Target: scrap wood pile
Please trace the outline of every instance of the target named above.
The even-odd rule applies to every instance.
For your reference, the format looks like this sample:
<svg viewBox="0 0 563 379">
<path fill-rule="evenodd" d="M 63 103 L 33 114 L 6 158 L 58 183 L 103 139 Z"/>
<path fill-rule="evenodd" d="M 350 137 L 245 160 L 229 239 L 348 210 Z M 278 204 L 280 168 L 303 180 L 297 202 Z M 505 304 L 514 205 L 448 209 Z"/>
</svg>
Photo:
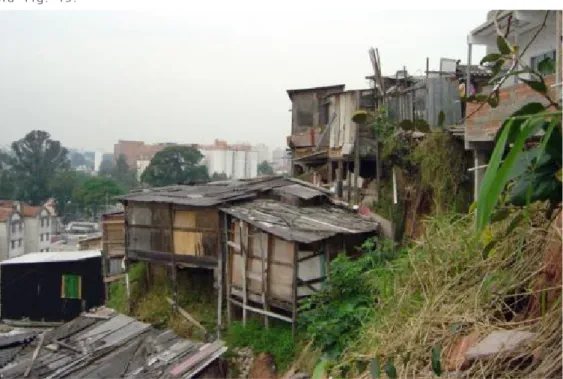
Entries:
<svg viewBox="0 0 563 379">
<path fill-rule="evenodd" d="M 136 320 L 107 308 L 101 308 L 92 313 L 87 313 L 57 328 L 41 333 L 24 334 L 12 337 L 13 343 L 19 349 L 0 371 L 1 378 L 120 378 L 190 378 L 201 373 L 219 358 L 227 349 L 221 340 L 205 344 L 180 338 L 170 330 L 157 330 L 150 325 Z M 29 343 L 33 338 L 36 343 Z"/>
<path fill-rule="evenodd" d="M 561 286 L 561 211 L 549 221 L 542 212 L 521 211 L 513 211 L 504 221 L 493 224 L 485 235 L 475 238 L 473 216 L 439 217 L 429 220 L 425 233 L 419 244 L 384 270 L 373 274 L 373 285 L 380 295 L 376 317 L 365 324 L 357 342 L 350 346 L 333 370 L 348 375 L 369 378 L 396 372 L 399 378 L 442 376 L 460 378 L 484 377 L 507 378 L 542 378 L 561 377 L 562 323 Z"/>
</svg>

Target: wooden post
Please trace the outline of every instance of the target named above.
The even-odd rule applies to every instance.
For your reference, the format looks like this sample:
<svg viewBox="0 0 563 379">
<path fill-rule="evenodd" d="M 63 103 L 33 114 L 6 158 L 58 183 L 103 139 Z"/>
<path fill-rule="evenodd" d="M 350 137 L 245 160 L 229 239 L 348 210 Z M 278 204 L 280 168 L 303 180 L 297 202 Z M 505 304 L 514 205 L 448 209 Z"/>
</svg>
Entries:
<svg viewBox="0 0 563 379">
<path fill-rule="evenodd" d="M 332 187 L 332 186 L 334 180 L 333 175 L 333 167 L 332 160 L 329 160 L 327 163 L 328 173 L 327 178 L 329 186 Z"/>
<path fill-rule="evenodd" d="M 336 194 L 339 199 L 341 199 L 343 195 L 343 160 L 339 158 L 338 162 L 337 173 L 337 177 Z"/>
<path fill-rule="evenodd" d="M 169 245 L 171 252 L 172 273 L 173 289 L 173 297 L 174 305 L 172 305 L 173 309 L 176 310 L 178 305 L 178 298 L 177 294 L 178 290 L 177 285 L 177 269 L 175 251 L 173 230 L 174 232 L 174 209 L 172 204 L 169 204 L 170 230 L 170 237 L 169 235 L 170 241 Z"/>
<path fill-rule="evenodd" d="M 297 242 L 294 242 L 293 257 L 293 270 L 292 293 L 292 336 L 295 341 L 296 333 L 296 321 L 297 317 L 298 285 L 297 283 L 298 279 L 298 253 L 299 251 Z"/>
<path fill-rule="evenodd" d="M 264 300 L 265 298 L 264 305 L 264 310 L 268 312 L 270 311 L 269 303 L 270 295 L 269 297 L 270 289 L 270 276 L 269 274 L 271 266 L 271 259 L 273 247 L 274 240 L 272 235 L 267 234 L 267 238 L 266 261 L 266 270 L 264 279 L 265 283 L 265 293 Z M 270 327 L 269 326 L 269 319 L 267 316 L 265 320 L 266 322 L 266 328 Z"/>
<path fill-rule="evenodd" d="M 232 305 L 229 300 L 231 295 L 231 260 L 229 248 L 228 244 L 229 238 L 229 232 L 230 230 L 227 215 L 225 212 L 223 215 L 223 221 L 224 229 L 223 234 L 225 239 L 224 246 L 226 257 L 225 256 L 226 262 L 225 264 L 226 268 L 226 290 L 227 312 L 227 323 L 230 324 L 231 322 L 231 317 Z"/>
<path fill-rule="evenodd" d="M 354 199 L 354 203 L 359 205 L 360 201 L 359 175 L 360 173 L 360 129 L 361 123 L 355 123 L 356 128 L 355 135 L 355 149 L 354 172 L 354 186 L 355 190 Z M 360 109 L 360 91 L 356 91 L 356 105 L 357 109 Z"/>
<path fill-rule="evenodd" d="M 350 206 L 352 204 L 351 197 L 351 163 L 349 160 L 347 163 L 347 201 Z"/>
<path fill-rule="evenodd" d="M 242 311 L 243 317 L 243 326 L 246 326 L 247 312 L 247 264 L 246 260 L 247 256 L 247 245 L 243 239 L 243 226 L 246 224 L 241 220 L 239 220 L 239 232 L 240 242 L 242 261 L 242 274 L 243 296 L 243 307 Z"/>
<path fill-rule="evenodd" d="M 224 251 L 222 241 L 222 234 L 217 232 L 218 248 L 218 279 L 218 293 L 217 316 L 217 339 L 220 339 L 221 335 L 222 321 L 222 308 L 223 286 L 223 275 L 224 271 L 223 269 L 224 255 Z M 221 232 L 221 222 L 222 221 L 218 220 L 218 231 Z"/>
<path fill-rule="evenodd" d="M 128 256 L 129 246 L 130 241 L 129 240 L 129 235 L 130 229 L 129 231 L 128 214 L 128 208 L 127 203 L 125 203 L 124 222 L 124 229 L 125 233 L 124 237 L 125 239 L 124 254 L 124 261 L 123 259 L 126 284 L 127 306 L 128 312 L 131 313 L 132 309 L 131 298 L 129 277 L 128 273 L 129 267 L 129 260 Z"/>
<path fill-rule="evenodd" d="M 267 271 L 266 264 L 266 253 L 263 244 L 262 232 L 258 232 L 257 230 L 253 230 L 253 232 L 260 233 L 258 235 L 260 239 L 261 266 L 261 290 L 263 309 L 267 312 L 266 301 L 266 269 Z M 267 315 L 264 315 L 264 325 L 268 328 L 268 319 Z"/>
</svg>

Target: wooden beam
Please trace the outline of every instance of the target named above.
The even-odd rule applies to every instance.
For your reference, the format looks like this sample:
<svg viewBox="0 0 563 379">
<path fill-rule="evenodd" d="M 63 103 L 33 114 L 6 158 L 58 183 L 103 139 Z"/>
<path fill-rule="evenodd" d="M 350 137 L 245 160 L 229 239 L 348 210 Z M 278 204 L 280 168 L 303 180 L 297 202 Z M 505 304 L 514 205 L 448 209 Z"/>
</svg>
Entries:
<svg viewBox="0 0 563 379">
<path fill-rule="evenodd" d="M 239 233 L 240 243 L 242 255 L 242 273 L 243 295 L 243 326 L 246 326 L 247 312 L 246 313 L 247 307 L 247 274 L 246 276 L 247 269 L 246 264 L 247 266 L 246 257 L 247 252 L 246 250 L 247 246 L 243 241 L 243 226 L 246 224 L 241 220 L 239 220 Z"/>
<path fill-rule="evenodd" d="M 36 348 L 33 354 L 32 359 L 24 374 L 24 377 L 28 377 L 38 356 L 41 349 L 43 345 L 45 337 L 45 333 L 46 332 L 42 333 Z"/>
<path fill-rule="evenodd" d="M 263 235 L 262 232 L 259 236 L 260 240 L 261 263 L 261 286 L 262 298 L 263 310 L 267 312 L 266 299 L 266 269 L 267 271 L 266 264 L 266 252 L 263 245 Z M 264 321 L 264 325 L 268 328 L 268 318 L 265 314 Z"/>
<path fill-rule="evenodd" d="M 139 260 L 151 262 L 163 263 L 169 265 L 171 261 L 170 257 L 171 253 L 152 250 L 140 249 L 129 249 L 129 255 L 132 260 Z M 217 264 L 216 257 L 212 256 L 198 256 L 183 254 L 175 254 L 176 263 L 184 263 L 191 264 L 197 267 L 210 268 L 215 268 Z"/>
<path fill-rule="evenodd" d="M 296 261 L 299 262 L 305 261 L 322 255 L 325 253 L 322 251 L 317 251 L 312 254 L 305 257 L 300 258 Z"/>
<path fill-rule="evenodd" d="M 358 205 L 360 202 L 359 175 L 360 171 L 360 129 L 361 123 L 355 123 L 356 128 L 355 135 L 355 148 L 354 171 L 354 189 L 355 187 L 354 202 Z M 360 107 L 360 91 L 356 91 L 356 106 L 358 110 Z"/>
<path fill-rule="evenodd" d="M 173 226 L 171 230 L 175 231 L 193 232 L 198 233 L 210 233 L 214 234 L 218 231 L 214 228 L 209 228 L 187 227 L 179 227 Z M 162 230 L 167 230 L 171 228 L 167 226 L 151 225 L 134 224 L 129 226 L 129 228 L 134 229 L 141 229 Z"/>
<path fill-rule="evenodd" d="M 229 302 L 230 302 L 243 308 L 243 311 L 248 310 L 249 310 L 256 313 L 265 315 L 284 321 L 292 323 L 292 318 L 287 317 L 270 311 L 265 311 L 261 309 L 246 305 L 234 299 L 230 298 L 229 297 Z"/>
<path fill-rule="evenodd" d="M 124 216 L 124 226 L 125 236 L 124 254 L 125 258 L 124 260 L 126 283 L 127 307 L 129 313 L 131 313 L 132 309 L 131 301 L 130 296 L 130 287 L 128 271 L 129 271 L 129 252 L 130 246 L 129 233 L 130 231 L 128 225 L 128 208 L 126 205 Z"/>
<path fill-rule="evenodd" d="M 221 234 L 217 234 L 218 258 L 218 293 L 217 316 L 217 338 L 219 339 L 221 338 L 222 320 L 222 308 L 223 286 L 223 263 L 224 251 L 222 242 L 222 238 Z M 221 222 L 219 218 L 218 225 L 219 231 Z"/>
<path fill-rule="evenodd" d="M 178 308 L 177 303 L 178 305 L 178 295 L 177 276 L 177 272 L 176 257 L 174 243 L 174 231 L 173 233 L 174 225 L 174 210 L 172 204 L 169 204 L 169 211 L 170 225 L 169 229 L 170 231 L 169 242 L 171 254 L 172 268 L 173 293 L 173 309 Z"/>
<path fill-rule="evenodd" d="M 203 331 L 205 333 L 207 333 L 207 330 L 192 316 L 187 311 L 182 308 L 173 300 L 167 297 L 166 296 L 166 301 L 172 306 L 187 320 Z"/>
<path fill-rule="evenodd" d="M 232 282 L 231 275 L 231 259 L 228 242 L 229 236 L 228 238 L 229 232 L 229 225 L 227 213 L 223 213 L 223 219 L 224 243 L 224 247 L 226 255 L 226 300 L 231 296 L 231 280 Z M 231 320 L 232 315 L 231 314 L 232 309 L 231 303 L 227 302 L 227 322 L 230 326 Z"/>
<path fill-rule="evenodd" d="M 267 239 L 266 262 L 265 283 L 265 287 L 264 300 L 265 298 L 264 310 L 268 312 L 270 311 L 270 272 L 272 265 L 272 255 L 274 239 L 271 234 L 267 234 Z M 270 327 L 269 326 L 269 320 L 266 316 L 266 328 Z"/>
<path fill-rule="evenodd" d="M 108 276 L 104 278 L 104 282 L 106 283 L 110 283 L 124 278 L 125 276 L 124 272 L 123 274 L 119 274 L 111 276 Z"/>
<path fill-rule="evenodd" d="M 293 244 L 294 247 L 293 252 L 293 265 L 294 265 L 293 269 L 292 292 L 292 336 L 295 341 L 296 329 L 297 307 L 297 296 L 298 264 L 297 259 L 299 251 L 298 244 L 299 243 L 295 242 Z"/>
</svg>

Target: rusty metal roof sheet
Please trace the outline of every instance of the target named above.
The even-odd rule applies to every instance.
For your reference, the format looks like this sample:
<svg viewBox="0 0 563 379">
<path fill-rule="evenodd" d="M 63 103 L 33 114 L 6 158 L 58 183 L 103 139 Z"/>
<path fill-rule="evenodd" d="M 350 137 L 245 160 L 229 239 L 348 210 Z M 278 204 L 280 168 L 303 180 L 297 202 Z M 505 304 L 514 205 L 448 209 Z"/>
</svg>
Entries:
<svg viewBox="0 0 563 379">
<path fill-rule="evenodd" d="M 216 182 L 211 182 L 207 184 L 189 186 L 185 185 L 162 187 L 139 191 L 134 191 L 116 198 L 118 200 L 124 202 L 159 203 L 173 204 L 196 207 L 212 207 L 237 201 L 254 199 L 263 193 L 289 186 L 293 188 L 288 190 L 299 196 L 305 196 L 305 200 L 313 195 L 318 196 L 327 195 L 331 192 L 296 179 L 279 176 L 271 176 L 247 180 L 236 180 Z M 302 187 L 297 191 L 296 186 Z"/>
<path fill-rule="evenodd" d="M 331 205 L 300 207 L 290 205 L 273 200 L 259 199 L 247 203 L 221 208 L 222 211 L 248 223 L 264 231 L 286 240 L 304 243 L 310 243 L 326 239 L 339 234 L 354 234 L 374 232 L 378 229 L 379 224 L 365 218 L 351 210 L 335 205 Z"/>
<path fill-rule="evenodd" d="M 92 315 L 82 316 L 52 331 L 48 331 L 43 346 L 31 371 L 32 378 L 138 378 L 160 378 L 169 377 L 173 373 L 189 378 L 201 371 L 226 351 L 223 341 L 218 340 L 212 345 L 180 338 L 170 330 L 158 330 L 149 325 L 113 311 L 108 314 L 107 308 L 103 308 Z M 16 352 L 15 361 L 0 370 L 0 376 L 4 378 L 21 378 L 29 366 L 36 346 L 31 346 L 20 352 L 11 350 L 4 353 L 11 359 Z M 55 347 L 57 339 L 73 348 Z"/>
</svg>

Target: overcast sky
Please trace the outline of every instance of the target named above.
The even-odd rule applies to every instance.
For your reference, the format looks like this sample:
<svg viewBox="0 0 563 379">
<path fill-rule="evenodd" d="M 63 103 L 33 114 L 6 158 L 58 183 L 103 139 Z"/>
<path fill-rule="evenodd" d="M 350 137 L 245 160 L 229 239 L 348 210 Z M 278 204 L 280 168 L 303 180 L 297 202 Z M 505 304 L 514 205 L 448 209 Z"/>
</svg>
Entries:
<svg viewBox="0 0 563 379">
<path fill-rule="evenodd" d="M 232 142 L 264 143 L 271 147 L 285 147 L 285 138 L 290 132 L 290 103 L 285 89 L 345 83 L 348 89 L 364 88 L 368 85 L 364 78 L 371 70 L 367 51 L 370 46 L 379 47 L 384 74 L 392 74 L 404 65 L 411 74 L 423 74 L 426 56 L 430 57 L 431 69 L 437 69 L 440 57 L 467 59 L 466 34 L 485 20 L 487 11 L 378 11 L 374 0 L 372 8 L 346 7 L 346 1 L 336 8 L 317 4 L 284 7 L 282 1 L 274 8 L 254 6 L 251 13 L 237 6 L 238 2 L 223 4 L 219 13 L 213 1 L 196 9 L 179 12 L 84 11 L 80 12 L 0 12 L 0 146 L 5 146 L 34 129 L 44 129 L 68 147 L 111 152 L 118 139 L 141 140 L 148 142 L 209 143 L 216 137 Z M 474 62 L 481 58 L 482 50 L 474 50 Z"/>
</svg>

